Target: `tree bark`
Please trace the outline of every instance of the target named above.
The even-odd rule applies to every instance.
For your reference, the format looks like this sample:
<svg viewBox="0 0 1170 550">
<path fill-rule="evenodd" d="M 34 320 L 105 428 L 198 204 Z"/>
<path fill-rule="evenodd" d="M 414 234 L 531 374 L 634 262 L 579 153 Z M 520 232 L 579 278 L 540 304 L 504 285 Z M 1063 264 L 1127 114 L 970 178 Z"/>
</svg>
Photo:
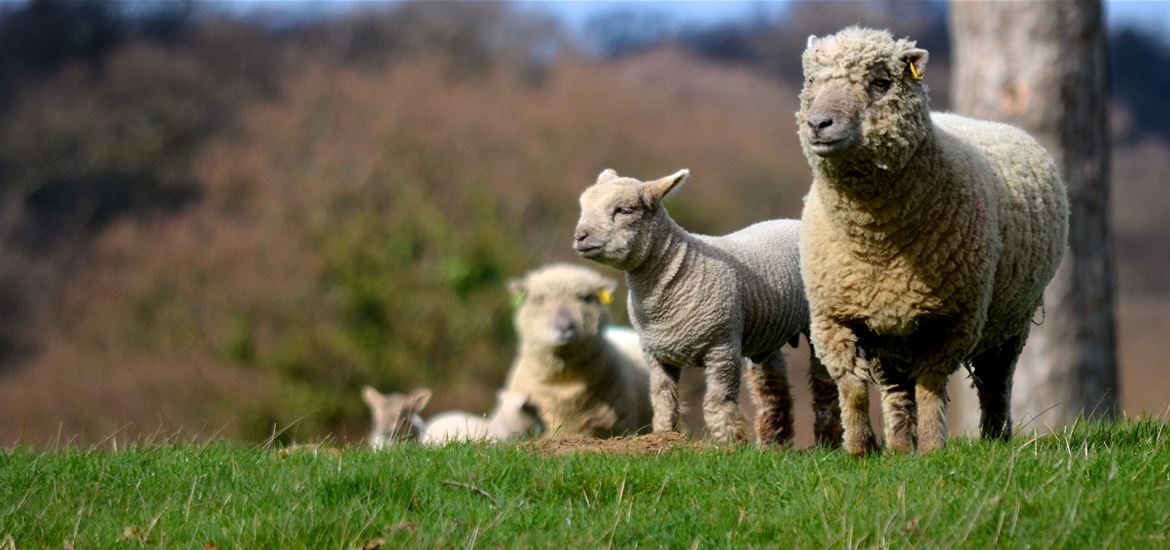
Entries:
<svg viewBox="0 0 1170 550">
<path fill-rule="evenodd" d="M 1081 414 L 1090 418 L 1114 418 L 1119 408 L 1115 334 L 1113 249 L 1109 219 L 1109 179 L 1110 151 L 1107 124 L 1107 51 L 1102 6 L 1099 0 L 1071 0 L 1034 2 L 951 2 L 951 23 L 954 57 L 953 104 L 956 111 L 976 118 L 1007 122 L 1026 130 L 1052 154 L 1068 188 L 1071 212 L 1069 246 L 1056 276 L 1045 291 L 1043 309 L 1036 315 L 1030 337 L 1016 370 L 1012 400 L 1013 418 L 1017 426 L 1029 430 L 1042 430 L 1066 424 Z M 958 424 L 965 427 L 972 421 L 960 412 Z"/>
</svg>

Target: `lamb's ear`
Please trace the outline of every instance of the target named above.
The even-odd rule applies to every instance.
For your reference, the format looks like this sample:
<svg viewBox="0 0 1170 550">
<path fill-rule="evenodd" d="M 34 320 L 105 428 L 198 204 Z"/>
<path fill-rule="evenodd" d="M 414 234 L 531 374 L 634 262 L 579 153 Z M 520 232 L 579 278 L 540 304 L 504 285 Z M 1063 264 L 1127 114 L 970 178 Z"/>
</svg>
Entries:
<svg viewBox="0 0 1170 550">
<path fill-rule="evenodd" d="M 410 408 L 416 412 L 421 410 L 426 407 L 432 397 L 432 391 L 427 388 L 417 388 L 410 393 L 407 397 L 407 403 Z"/>
<path fill-rule="evenodd" d="M 507 410 L 520 410 L 528 400 L 527 394 L 519 393 L 506 390 L 500 390 L 497 394 L 498 407 Z"/>
<path fill-rule="evenodd" d="M 362 388 L 362 397 L 366 404 L 371 407 L 374 408 L 378 407 L 383 400 L 382 394 L 372 387 L 367 385 Z"/>
<path fill-rule="evenodd" d="M 601 183 L 607 181 L 618 178 L 618 173 L 614 169 L 608 168 L 599 173 L 597 180 L 597 183 Z"/>
<path fill-rule="evenodd" d="M 819 40 L 815 35 L 809 35 L 806 45 L 806 49 L 811 49 L 816 46 Z"/>
<path fill-rule="evenodd" d="M 929 58 L 929 54 L 927 50 L 916 48 L 903 51 L 901 58 L 905 63 L 912 79 L 917 80 L 923 80 L 925 73 L 925 67 Z"/>
<path fill-rule="evenodd" d="M 689 176 L 689 169 L 683 169 L 671 175 L 645 184 L 645 192 L 648 203 L 653 204 L 659 202 L 664 197 L 683 183 Z"/>
</svg>

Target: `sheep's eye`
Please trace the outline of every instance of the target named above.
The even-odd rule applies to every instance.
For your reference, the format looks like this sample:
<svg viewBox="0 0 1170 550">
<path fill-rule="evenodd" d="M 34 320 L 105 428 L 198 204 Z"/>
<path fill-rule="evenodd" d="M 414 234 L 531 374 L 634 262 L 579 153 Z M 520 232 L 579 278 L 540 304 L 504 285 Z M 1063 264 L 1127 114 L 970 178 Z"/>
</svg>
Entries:
<svg viewBox="0 0 1170 550">
<path fill-rule="evenodd" d="M 616 207 L 613 212 L 614 215 L 631 215 L 636 211 L 632 208 L 628 207 Z"/>
<path fill-rule="evenodd" d="M 539 295 L 533 295 L 527 300 L 533 305 L 541 305 L 544 301 L 544 297 Z"/>
<path fill-rule="evenodd" d="M 589 293 L 580 296 L 580 300 L 586 303 L 592 304 L 599 302 L 599 296 L 595 293 Z"/>
<path fill-rule="evenodd" d="M 872 89 L 879 93 L 884 93 L 889 90 L 892 84 L 891 80 L 887 78 L 879 78 L 874 80 L 871 84 Z"/>
</svg>

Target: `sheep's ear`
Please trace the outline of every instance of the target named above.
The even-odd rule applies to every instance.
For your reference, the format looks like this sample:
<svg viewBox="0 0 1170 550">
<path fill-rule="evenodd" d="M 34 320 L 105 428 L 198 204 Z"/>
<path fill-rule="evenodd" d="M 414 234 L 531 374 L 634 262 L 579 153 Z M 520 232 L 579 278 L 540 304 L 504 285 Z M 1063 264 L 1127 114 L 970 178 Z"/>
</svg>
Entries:
<svg viewBox="0 0 1170 550">
<path fill-rule="evenodd" d="M 814 48 L 817 44 L 819 40 L 815 35 L 809 35 L 806 45 L 806 49 L 810 49 Z"/>
<path fill-rule="evenodd" d="M 614 294 L 618 285 L 616 281 L 607 277 L 603 277 L 601 283 L 596 289 L 598 300 L 601 304 L 606 305 L 612 303 Z"/>
<path fill-rule="evenodd" d="M 648 203 L 653 204 L 658 202 L 669 193 L 675 189 L 685 181 L 689 175 L 689 169 L 682 169 L 675 173 L 664 178 L 646 183 L 645 192 Z"/>
<path fill-rule="evenodd" d="M 526 394 L 504 390 L 500 390 L 497 395 L 498 405 L 505 410 L 520 410 L 528 400 L 527 394 Z"/>
<path fill-rule="evenodd" d="M 408 406 L 415 411 L 419 411 L 426 407 L 432 397 L 432 391 L 427 388 L 417 388 L 410 393 L 406 398 Z"/>
<path fill-rule="evenodd" d="M 903 52 L 901 58 L 906 64 L 907 68 L 906 70 L 914 80 L 923 80 L 925 73 L 925 69 L 929 56 L 928 50 L 914 48 Z"/>
<path fill-rule="evenodd" d="M 382 402 L 384 398 L 381 393 L 371 386 L 366 385 L 362 389 L 362 397 L 366 404 L 372 408 L 377 408 Z"/>
<path fill-rule="evenodd" d="M 597 180 L 597 183 L 601 183 L 615 179 L 619 177 L 617 172 L 614 169 L 608 168 L 599 173 Z"/>
<path fill-rule="evenodd" d="M 507 286 L 512 298 L 512 305 L 517 308 L 524 303 L 528 291 L 525 280 L 521 278 L 513 278 L 508 280 Z"/>
</svg>

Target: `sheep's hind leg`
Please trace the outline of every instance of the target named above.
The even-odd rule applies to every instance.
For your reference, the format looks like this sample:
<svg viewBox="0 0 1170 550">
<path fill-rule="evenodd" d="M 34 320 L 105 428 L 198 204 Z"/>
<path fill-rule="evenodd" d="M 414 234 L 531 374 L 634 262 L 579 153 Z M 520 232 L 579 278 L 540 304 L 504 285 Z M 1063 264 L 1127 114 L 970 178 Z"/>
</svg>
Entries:
<svg viewBox="0 0 1170 550">
<path fill-rule="evenodd" d="M 916 443 L 916 425 L 917 407 L 915 401 L 915 388 L 913 380 L 905 370 L 885 360 L 876 365 L 874 370 L 880 386 L 884 428 L 884 435 L 887 448 L 900 453 L 909 453 L 914 451 Z"/>
<path fill-rule="evenodd" d="M 652 424 L 654 433 L 675 431 L 679 425 L 678 385 L 681 372 L 678 367 L 664 364 L 652 357 L 647 357 L 650 373 L 650 398 L 652 409 Z"/>
<path fill-rule="evenodd" d="M 787 364 L 782 352 L 778 350 L 759 363 L 750 362 L 747 379 L 753 394 L 753 400 L 756 405 L 757 411 L 755 426 L 759 443 L 787 445 L 792 442 L 794 435 L 793 409 L 790 385 L 787 374 Z"/>
<path fill-rule="evenodd" d="M 710 351 L 704 362 L 706 377 L 706 391 L 704 399 L 704 418 L 708 431 L 713 439 L 721 443 L 738 443 L 746 440 L 745 422 L 738 404 L 738 396 L 741 377 L 740 367 L 742 360 L 739 351 L 721 350 Z"/>
<path fill-rule="evenodd" d="M 1010 412 L 1010 400 L 1012 385 L 1012 378 L 1017 359 L 1023 348 L 1027 336 L 1025 335 L 1015 337 L 998 347 L 987 351 L 973 358 L 972 362 L 981 411 L 980 432 L 984 439 L 994 439 L 1009 440 L 1012 434 L 1012 424 Z"/>
<path fill-rule="evenodd" d="M 814 436 L 816 445 L 831 448 L 836 448 L 841 446 L 843 432 L 841 421 L 841 409 L 839 405 L 837 387 L 824 365 L 816 356 L 815 352 L 811 352 L 808 376 L 812 395 L 814 418 Z"/>
</svg>

